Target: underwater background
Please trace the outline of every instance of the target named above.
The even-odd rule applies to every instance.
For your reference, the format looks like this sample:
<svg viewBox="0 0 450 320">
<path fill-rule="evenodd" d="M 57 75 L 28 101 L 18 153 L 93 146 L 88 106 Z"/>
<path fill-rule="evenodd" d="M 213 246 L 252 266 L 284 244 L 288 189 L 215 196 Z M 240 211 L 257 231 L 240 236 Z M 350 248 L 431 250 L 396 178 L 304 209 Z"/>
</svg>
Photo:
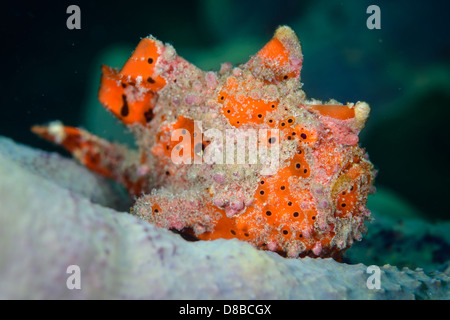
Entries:
<svg viewBox="0 0 450 320">
<path fill-rule="evenodd" d="M 29 130 L 32 125 L 58 119 L 67 125 L 80 126 L 106 139 L 130 143 L 131 139 L 119 121 L 105 111 L 97 100 L 101 64 L 121 68 L 140 39 L 150 34 L 173 45 L 181 56 L 204 70 L 218 70 L 221 62 L 228 61 L 236 65 L 244 62 L 270 39 L 277 26 L 288 25 L 297 33 L 302 44 L 305 64 L 302 69 L 301 80 L 308 97 L 325 100 L 333 98 L 342 103 L 361 100 L 370 103 L 372 112 L 366 127 L 360 135 L 360 145 L 366 149 L 378 171 L 376 181 L 377 193 L 369 199 L 368 208 L 377 212 L 383 212 L 385 216 L 376 216 L 367 237 L 348 251 L 348 262 L 389 263 L 398 266 L 422 267 L 429 270 L 448 270 L 450 255 L 449 229 L 450 211 L 447 201 L 450 193 L 450 179 L 449 160 L 450 138 L 448 122 L 450 118 L 450 38 L 448 22 L 450 3 L 443 1 L 311 1 L 281 1 L 197 0 L 164 2 L 142 1 L 113 2 L 109 1 L 42 2 L 20 1 L 7 4 L 2 13 L 3 104 L 0 119 L 0 135 L 36 148 L 68 154 L 33 135 Z M 81 30 L 69 30 L 66 26 L 67 6 L 77 4 L 81 10 Z M 366 8 L 373 4 L 381 8 L 381 30 L 368 29 Z M 433 223 L 432 227 L 424 229 L 423 223 Z"/>
</svg>

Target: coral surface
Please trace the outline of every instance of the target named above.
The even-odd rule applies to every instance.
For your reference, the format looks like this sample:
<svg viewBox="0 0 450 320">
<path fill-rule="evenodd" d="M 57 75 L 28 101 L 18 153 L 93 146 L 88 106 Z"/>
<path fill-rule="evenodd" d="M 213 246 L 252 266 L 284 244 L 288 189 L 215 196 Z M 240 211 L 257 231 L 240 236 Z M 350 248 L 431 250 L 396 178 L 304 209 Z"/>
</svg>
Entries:
<svg viewBox="0 0 450 320">
<path fill-rule="evenodd" d="M 135 134 L 138 150 L 131 150 L 96 137 L 83 130 L 54 122 L 46 126 L 33 126 L 34 132 L 65 147 L 83 164 L 94 171 L 122 183 L 137 200 L 132 210 L 134 214 L 159 226 L 204 240 L 237 238 L 248 242 L 257 248 L 276 252 L 288 256 L 337 257 L 356 240 L 360 240 L 370 213 L 366 206 L 367 196 L 372 189 L 374 170 L 364 150 L 358 146 L 358 134 L 364 126 L 370 111 L 368 104 L 364 102 L 342 104 L 333 100 L 326 102 L 306 98 L 300 79 L 303 56 L 298 38 L 289 27 L 284 26 L 277 29 L 273 38 L 248 62 L 237 67 L 225 62 L 218 72 L 203 72 L 177 55 L 173 47 L 151 37 L 143 38 L 121 71 L 103 65 L 99 100 Z"/>
<path fill-rule="evenodd" d="M 150 224 L 125 212 L 118 212 L 98 204 L 113 205 L 119 197 L 106 181 L 69 159 L 19 145 L 8 139 L 0 137 L 0 288 L 0 299 L 115 299 L 124 298 L 147 299 L 415 299 L 450 299 L 450 279 L 447 273 L 426 273 L 420 270 L 400 269 L 387 265 L 380 268 L 381 289 L 368 289 L 366 282 L 370 275 L 363 264 L 350 265 L 329 259 L 285 259 L 271 252 L 257 250 L 243 241 L 229 240 L 188 242 L 176 234 Z M 81 289 L 67 288 L 67 281 L 72 274 L 67 272 L 70 265 L 79 266 Z M 64 173 L 54 170 L 63 167 Z M 113 203 L 104 201 L 114 199 Z"/>
</svg>

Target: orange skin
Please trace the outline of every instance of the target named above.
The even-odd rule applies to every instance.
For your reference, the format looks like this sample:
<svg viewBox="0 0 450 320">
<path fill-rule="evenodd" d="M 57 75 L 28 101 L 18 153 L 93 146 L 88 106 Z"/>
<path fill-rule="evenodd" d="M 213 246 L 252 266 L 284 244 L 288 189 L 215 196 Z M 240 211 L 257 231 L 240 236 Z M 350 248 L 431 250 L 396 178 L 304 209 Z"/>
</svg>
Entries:
<svg viewBox="0 0 450 320">
<path fill-rule="evenodd" d="M 274 251 L 289 257 L 338 257 L 356 240 L 360 240 L 370 213 L 366 207 L 367 196 L 372 189 L 374 170 L 365 151 L 358 146 L 358 135 L 368 117 L 369 106 L 362 102 L 344 105 L 334 101 L 326 103 L 306 99 L 299 81 L 303 58 L 298 38 L 289 27 L 280 27 L 270 41 L 247 63 L 235 68 L 224 64 L 220 72 L 203 72 L 177 55 L 172 47 L 164 44 L 152 37 L 142 39 L 135 51 L 120 71 L 103 65 L 99 101 L 135 133 L 138 150 L 133 151 L 93 136 L 84 130 L 53 123 L 47 126 L 34 126 L 33 132 L 66 148 L 83 164 L 93 171 L 122 183 L 137 200 L 131 212 L 158 226 L 174 230 L 201 240 L 229 239 L 236 238 L 248 242 L 259 249 Z M 220 139 L 206 135 L 205 129 L 241 129 L 279 129 L 279 142 L 271 132 L 266 138 L 258 140 L 258 146 L 280 147 L 282 157 L 277 170 L 269 175 L 261 174 L 262 163 L 225 165 L 217 162 L 208 163 L 202 162 L 204 156 L 217 149 Z M 179 155 L 188 162 L 174 164 L 173 155 Z M 180 133 L 174 138 L 174 131 Z"/>
</svg>

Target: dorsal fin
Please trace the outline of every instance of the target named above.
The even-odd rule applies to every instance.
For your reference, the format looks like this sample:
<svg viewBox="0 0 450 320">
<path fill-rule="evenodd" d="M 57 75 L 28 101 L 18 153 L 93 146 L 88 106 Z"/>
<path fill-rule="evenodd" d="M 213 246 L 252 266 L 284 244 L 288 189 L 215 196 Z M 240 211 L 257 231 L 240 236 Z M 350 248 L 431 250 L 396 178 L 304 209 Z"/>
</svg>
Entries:
<svg viewBox="0 0 450 320">
<path fill-rule="evenodd" d="M 299 78 L 303 60 L 303 57 L 300 42 L 294 31 L 289 26 L 279 26 L 275 32 L 274 36 L 247 64 L 255 71 L 260 71 L 263 76 L 265 75 L 264 70 L 271 70 L 277 80 L 285 80 L 292 77 Z"/>
<path fill-rule="evenodd" d="M 102 104 L 126 125 L 136 123 L 147 124 L 153 117 L 153 109 L 155 102 L 156 93 L 166 85 L 166 80 L 156 72 L 156 65 L 164 48 L 163 44 L 152 37 L 146 37 L 141 40 L 131 56 L 127 61 L 120 72 L 112 68 L 105 66 L 102 67 L 102 78 L 99 93 L 99 99 Z"/>
<path fill-rule="evenodd" d="M 166 80 L 156 72 L 156 64 L 160 58 L 161 52 L 164 48 L 164 44 L 152 37 L 146 37 L 141 40 L 131 56 L 125 64 L 119 74 L 125 78 L 131 79 L 129 81 L 139 82 L 142 87 L 150 89 L 152 91 L 156 92 L 162 89 L 166 84 Z"/>
</svg>

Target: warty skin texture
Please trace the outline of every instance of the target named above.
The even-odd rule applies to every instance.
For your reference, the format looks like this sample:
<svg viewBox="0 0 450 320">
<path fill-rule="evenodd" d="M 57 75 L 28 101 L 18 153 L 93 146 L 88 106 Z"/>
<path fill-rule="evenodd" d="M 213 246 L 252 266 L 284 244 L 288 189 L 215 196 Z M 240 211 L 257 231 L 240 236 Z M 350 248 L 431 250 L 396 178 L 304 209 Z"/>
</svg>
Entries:
<svg viewBox="0 0 450 320">
<path fill-rule="evenodd" d="M 363 129 L 370 112 L 368 104 L 364 102 L 342 104 L 333 100 L 326 102 L 306 98 L 300 79 L 303 56 L 298 38 L 289 27 L 283 26 L 277 29 L 273 38 L 245 64 L 236 67 L 223 63 L 219 72 L 204 72 L 177 55 L 173 47 L 150 36 L 142 40 L 121 71 L 103 65 L 99 101 L 134 133 L 138 150 L 133 150 L 108 142 L 77 128 L 64 126 L 58 122 L 32 128 L 34 132 L 65 147 L 83 164 L 94 171 L 122 183 L 136 200 L 132 213 L 154 224 L 202 240 L 238 238 L 260 249 L 274 251 L 289 257 L 338 257 L 357 240 L 361 239 L 370 213 L 366 206 L 367 196 L 372 189 L 375 172 L 366 152 L 358 146 L 358 134 Z M 233 136 L 236 144 L 244 139 L 243 133 L 267 129 L 268 136 L 258 136 L 256 145 L 247 146 L 245 163 L 225 164 L 213 155 L 222 152 L 224 162 L 231 153 L 225 146 L 227 138 Z M 277 169 L 268 170 L 268 159 L 276 148 L 280 152 Z M 259 155 L 255 164 L 249 161 L 250 155 L 258 154 L 262 147 L 269 151 L 266 157 Z M 222 133 L 223 140 L 209 134 L 212 128 Z M 174 163 L 174 155 L 182 156 L 188 163 Z M 174 132 L 180 133 L 180 137 L 172 138 Z"/>
</svg>

